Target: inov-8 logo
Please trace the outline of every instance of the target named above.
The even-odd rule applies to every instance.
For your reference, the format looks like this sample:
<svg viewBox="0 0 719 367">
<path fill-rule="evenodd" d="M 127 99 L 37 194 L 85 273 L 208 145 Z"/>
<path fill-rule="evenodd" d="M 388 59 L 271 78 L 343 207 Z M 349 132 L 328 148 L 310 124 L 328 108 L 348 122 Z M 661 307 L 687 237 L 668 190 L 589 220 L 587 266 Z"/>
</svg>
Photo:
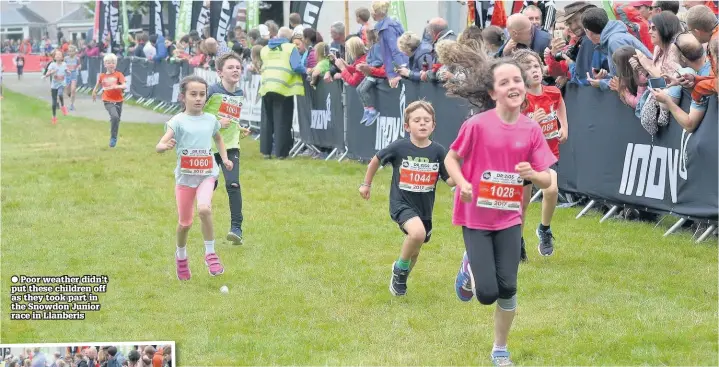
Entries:
<svg viewBox="0 0 719 367">
<path fill-rule="evenodd" d="M 326 110 L 311 110 L 311 118 L 312 116 L 311 125 L 311 129 L 327 130 L 331 119 L 331 94 L 328 93 L 326 99 Z"/>
<path fill-rule="evenodd" d="M 377 121 L 376 134 L 375 150 L 380 150 L 384 148 L 401 137 L 405 138 L 405 131 L 403 126 L 404 120 L 404 112 L 406 104 L 405 89 L 405 85 L 402 84 L 399 102 L 400 117 L 391 117 L 379 116 Z"/>
<path fill-rule="evenodd" d="M 674 149 L 653 145 L 628 143 L 625 156 L 619 193 L 628 196 L 635 195 L 664 201 L 667 181 L 669 184 L 670 194 L 672 203 L 677 203 L 678 176 L 687 181 L 686 158 L 686 145 L 692 134 L 683 130 L 680 149 Z"/>
</svg>

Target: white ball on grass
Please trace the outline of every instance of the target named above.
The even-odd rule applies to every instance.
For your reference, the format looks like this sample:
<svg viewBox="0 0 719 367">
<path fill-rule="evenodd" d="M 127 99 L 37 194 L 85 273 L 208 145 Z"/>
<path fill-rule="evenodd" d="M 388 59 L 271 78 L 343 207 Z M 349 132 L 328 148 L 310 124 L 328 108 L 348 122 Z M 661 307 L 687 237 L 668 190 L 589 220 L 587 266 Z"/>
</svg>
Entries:
<svg viewBox="0 0 719 367">
<path fill-rule="evenodd" d="M 220 292 L 223 293 L 229 293 L 229 291 L 228 287 L 223 285 L 220 289 Z"/>
</svg>

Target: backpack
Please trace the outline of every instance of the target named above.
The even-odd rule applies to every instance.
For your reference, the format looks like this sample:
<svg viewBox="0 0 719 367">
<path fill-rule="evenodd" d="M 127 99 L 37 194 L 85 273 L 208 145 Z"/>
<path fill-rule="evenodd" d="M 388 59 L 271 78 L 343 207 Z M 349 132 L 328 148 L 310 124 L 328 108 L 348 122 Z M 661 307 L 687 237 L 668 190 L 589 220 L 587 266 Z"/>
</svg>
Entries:
<svg viewBox="0 0 719 367">
<path fill-rule="evenodd" d="M 616 16 L 616 19 L 624 23 L 627 27 L 628 32 L 643 43 L 648 50 L 652 51 L 654 50 L 654 46 L 651 41 L 649 25 L 648 21 L 641 16 L 639 12 L 634 6 L 618 4 L 614 6 L 614 12 Z"/>
</svg>

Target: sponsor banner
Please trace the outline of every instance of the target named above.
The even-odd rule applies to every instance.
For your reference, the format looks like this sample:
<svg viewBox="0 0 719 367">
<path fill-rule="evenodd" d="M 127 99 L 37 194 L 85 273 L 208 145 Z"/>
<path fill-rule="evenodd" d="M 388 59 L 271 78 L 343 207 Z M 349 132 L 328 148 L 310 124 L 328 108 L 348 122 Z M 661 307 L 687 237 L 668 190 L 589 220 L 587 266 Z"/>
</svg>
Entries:
<svg viewBox="0 0 719 367">
<path fill-rule="evenodd" d="M 297 13 L 301 16 L 303 25 L 306 27 L 309 27 L 313 29 L 317 29 L 318 21 L 320 15 L 320 11 L 322 6 L 323 1 L 290 1 L 290 13 Z"/>
<path fill-rule="evenodd" d="M 717 99 L 713 96 L 709 102 L 709 107 L 701 124 L 693 133 L 686 132 L 673 118 L 667 126 L 661 128 L 653 139 L 640 124 L 632 109 L 623 104 L 615 94 L 603 92 L 597 89 L 569 86 L 565 95 L 569 124 L 569 137 L 567 143 L 560 145 L 559 186 L 563 189 L 582 193 L 614 203 L 624 203 L 639 208 L 660 212 L 668 212 L 695 218 L 717 220 L 719 192 L 718 176 L 719 172 L 717 117 Z M 690 97 L 685 93 L 680 104 L 685 111 L 689 110 Z"/>
<path fill-rule="evenodd" d="M 232 14 L 232 10 L 234 7 L 234 1 L 221 0 L 223 1 L 213 1 L 210 6 L 210 35 L 219 41 L 226 39 L 226 37 Z"/>
<path fill-rule="evenodd" d="M 43 71 L 46 65 L 50 62 L 49 58 L 43 55 L 24 54 L 24 68 L 23 70 L 25 73 L 30 72 L 39 72 Z M 17 72 L 16 58 L 18 54 L 16 53 L 2 53 L 0 56 L 4 72 L 10 72 L 14 73 Z"/>
<path fill-rule="evenodd" d="M 329 83 L 320 82 L 314 89 L 305 80 L 305 96 L 296 96 L 297 116 L 299 127 L 300 135 L 303 142 L 320 147 L 332 147 L 340 149 L 344 149 L 344 112 L 342 106 L 342 81 L 336 81 Z"/>
<path fill-rule="evenodd" d="M 240 117 L 242 120 L 252 122 L 254 126 L 259 126 L 261 121 L 262 109 L 262 99 L 258 89 L 260 89 L 261 75 L 253 74 L 248 77 L 244 78 L 240 81 L 244 97 L 244 102 Z"/>
<path fill-rule="evenodd" d="M 349 154 L 354 157 L 366 160 L 371 159 L 377 152 L 396 140 L 408 137 L 404 129 L 404 110 L 406 105 L 418 99 L 418 89 L 416 83 L 401 81 L 397 88 L 390 88 L 386 82 L 380 83 L 376 88 L 376 99 L 375 108 L 381 113 L 374 124 L 368 127 L 360 124 L 364 111 L 362 103 L 354 87 L 346 87 L 347 102 L 346 143 Z"/>
<path fill-rule="evenodd" d="M 150 34 L 163 35 L 163 3 L 159 0 L 153 0 L 148 3 L 150 3 L 149 20 L 149 30 Z"/>
</svg>

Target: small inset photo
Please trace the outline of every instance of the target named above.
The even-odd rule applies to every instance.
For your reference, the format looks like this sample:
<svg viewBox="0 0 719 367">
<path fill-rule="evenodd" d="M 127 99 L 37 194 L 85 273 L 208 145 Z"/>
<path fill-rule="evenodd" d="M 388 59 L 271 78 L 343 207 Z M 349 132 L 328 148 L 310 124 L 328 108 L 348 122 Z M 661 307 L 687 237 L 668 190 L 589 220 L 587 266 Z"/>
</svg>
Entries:
<svg viewBox="0 0 719 367">
<path fill-rule="evenodd" d="M 122 342 L 116 343 L 108 342 L 62 343 L 10 344 L 0 344 L 0 367 L 173 367 L 175 359 L 175 341 L 145 341 L 143 342 Z"/>
</svg>

